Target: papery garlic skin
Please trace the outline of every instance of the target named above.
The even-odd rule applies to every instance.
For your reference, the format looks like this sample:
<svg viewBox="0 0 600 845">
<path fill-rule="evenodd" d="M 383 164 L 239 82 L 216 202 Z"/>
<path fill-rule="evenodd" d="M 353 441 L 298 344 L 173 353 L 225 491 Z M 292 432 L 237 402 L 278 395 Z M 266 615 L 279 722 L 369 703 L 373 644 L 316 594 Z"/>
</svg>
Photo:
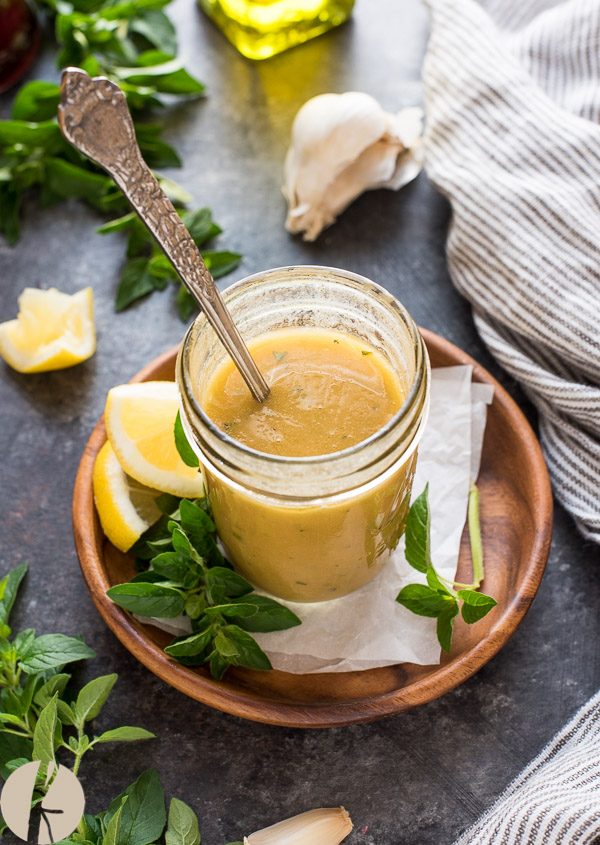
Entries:
<svg viewBox="0 0 600 845">
<path fill-rule="evenodd" d="M 347 92 L 343 94 L 322 94 L 307 101 L 297 113 L 292 129 L 291 144 L 285 160 L 283 192 L 288 202 L 287 231 L 303 234 L 305 240 L 312 241 L 355 199 L 366 190 L 379 188 L 398 189 L 416 177 L 423 166 L 423 147 L 422 140 L 423 110 L 417 107 L 406 108 L 395 114 L 386 112 L 372 96 L 358 92 Z"/>
<path fill-rule="evenodd" d="M 353 828 L 352 822 L 348 813 L 343 807 L 317 809 L 303 813 L 264 829 L 244 838 L 244 845 L 338 845 L 349 835 Z"/>
</svg>

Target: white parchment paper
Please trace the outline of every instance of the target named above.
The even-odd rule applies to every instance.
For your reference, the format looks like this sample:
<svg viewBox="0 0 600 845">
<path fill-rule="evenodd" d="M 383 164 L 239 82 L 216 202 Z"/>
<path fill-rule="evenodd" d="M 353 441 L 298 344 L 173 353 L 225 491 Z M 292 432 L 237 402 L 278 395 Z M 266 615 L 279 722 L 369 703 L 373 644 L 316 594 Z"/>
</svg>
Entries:
<svg viewBox="0 0 600 845">
<path fill-rule="evenodd" d="M 269 656 L 274 667 L 292 673 L 344 672 L 407 662 L 422 664 L 439 664 L 440 650 L 435 629 L 435 620 L 415 615 L 395 602 L 396 595 L 405 584 L 424 580 L 420 573 L 409 567 L 404 558 L 404 544 L 402 540 L 391 560 L 376 579 L 348 596 L 321 603 L 286 603 L 302 620 L 302 625 L 286 631 L 254 635 Z M 429 481 L 432 522 L 431 548 L 434 565 L 445 578 L 454 579 L 457 568 L 460 540 L 465 523 L 470 483 L 478 474 L 487 408 L 493 397 L 493 389 L 490 385 L 471 384 L 472 368 L 468 366 L 433 369 L 430 414 L 420 448 L 413 493 L 417 496 Z"/>
<path fill-rule="evenodd" d="M 390 561 L 376 579 L 350 595 L 327 602 L 313 603 L 283 602 L 302 619 L 302 625 L 285 631 L 253 635 L 268 654 L 274 667 L 292 673 L 344 672 L 408 662 L 419 664 L 439 664 L 440 651 L 435 628 L 435 620 L 415 615 L 395 602 L 396 594 L 407 584 L 426 580 L 405 562 L 403 539 Z M 466 518 L 469 488 L 479 471 L 487 409 L 493 398 L 493 387 L 472 382 L 472 367 L 458 366 L 432 370 L 430 416 L 421 442 L 412 497 L 419 495 L 428 481 L 432 520 L 431 537 L 432 558 L 437 569 L 446 579 L 453 580 L 456 572 L 461 538 Z M 188 617 L 167 620 L 141 619 L 177 635 L 190 632 Z"/>
</svg>

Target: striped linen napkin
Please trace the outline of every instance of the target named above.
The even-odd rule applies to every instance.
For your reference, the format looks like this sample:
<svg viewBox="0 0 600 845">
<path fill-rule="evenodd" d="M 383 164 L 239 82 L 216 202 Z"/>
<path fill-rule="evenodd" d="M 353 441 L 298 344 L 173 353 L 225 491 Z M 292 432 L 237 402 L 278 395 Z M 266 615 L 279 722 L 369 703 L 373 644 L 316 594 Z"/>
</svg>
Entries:
<svg viewBox="0 0 600 845">
<path fill-rule="evenodd" d="M 455 286 L 470 300 L 478 330 L 497 360 L 520 382 L 539 410 L 541 437 L 557 494 L 585 536 L 600 543 L 600 70 L 600 0 L 488 0 L 482 5 L 472 0 L 427 0 L 432 17 L 432 32 L 424 69 L 427 117 L 426 166 L 430 178 L 450 200 L 453 212 L 447 247 L 450 271 Z M 517 778 L 484 816 L 457 841 L 456 845 L 569 845 L 600 842 L 600 693 L 594 697 Z"/>
<path fill-rule="evenodd" d="M 597 693 L 511 784 L 484 816 L 457 841 L 455 845 L 566 845 L 590 845 L 599 841 L 600 833 L 600 693 Z"/>
<path fill-rule="evenodd" d="M 426 137 L 426 169 L 434 184 L 450 199 L 453 215 L 447 246 L 450 274 L 458 290 L 471 301 L 478 331 L 500 364 L 519 381 L 540 412 L 540 434 L 558 498 L 574 517 L 584 536 L 600 543 L 600 169 L 600 0 L 490 0 L 483 6 L 473 0 L 428 0 L 433 28 L 424 67 L 427 122 Z"/>
</svg>

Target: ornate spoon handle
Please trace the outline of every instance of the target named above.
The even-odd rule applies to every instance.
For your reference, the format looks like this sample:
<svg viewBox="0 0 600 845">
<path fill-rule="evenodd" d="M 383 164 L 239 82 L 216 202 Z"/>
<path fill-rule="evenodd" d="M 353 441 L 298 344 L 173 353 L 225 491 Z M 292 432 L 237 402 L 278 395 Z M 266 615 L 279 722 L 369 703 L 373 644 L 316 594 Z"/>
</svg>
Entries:
<svg viewBox="0 0 600 845">
<path fill-rule="evenodd" d="M 63 135 L 73 146 L 108 172 L 172 262 L 183 283 L 203 310 L 219 338 L 231 356 L 255 399 L 262 402 L 268 397 L 269 389 L 231 317 L 197 247 L 174 207 L 143 159 L 136 140 L 133 124 L 124 93 L 116 84 L 103 77 L 91 78 L 81 69 L 69 68 L 63 71 L 61 82 L 61 102 L 58 109 L 58 120 Z"/>
</svg>

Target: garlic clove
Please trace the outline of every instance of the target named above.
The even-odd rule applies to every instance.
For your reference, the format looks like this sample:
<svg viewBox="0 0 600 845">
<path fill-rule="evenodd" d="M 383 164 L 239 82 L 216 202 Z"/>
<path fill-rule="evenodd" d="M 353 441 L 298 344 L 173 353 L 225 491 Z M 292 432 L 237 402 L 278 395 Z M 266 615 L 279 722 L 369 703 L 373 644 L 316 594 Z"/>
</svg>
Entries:
<svg viewBox="0 0 600 845">
<path fill-rule="evenodd" d="M 284 193 L 289 205 L 286 227 L 291 233 L 303 233 L 306 240 L 313 240 L 357 197 L 366 190 L 379 187 L 397 189 L 415 177 L 422 167 L 422 110 L 417 108 L 404 109 L 397 114 L 387 113 L 371 96 L 357 92 L 320 95 L 308 101 L 299 111 L 293 124 L 291 145 L 286 157 Z"/>
<path fill-rule="evenodd" d="M 349 835 L 353 828 L 352 822 L 348 813 L 343 807 L 317 809 L 303 813 L 254 833 L 244 839 L 244 845 L 338 845 Z"/>
</svg>

